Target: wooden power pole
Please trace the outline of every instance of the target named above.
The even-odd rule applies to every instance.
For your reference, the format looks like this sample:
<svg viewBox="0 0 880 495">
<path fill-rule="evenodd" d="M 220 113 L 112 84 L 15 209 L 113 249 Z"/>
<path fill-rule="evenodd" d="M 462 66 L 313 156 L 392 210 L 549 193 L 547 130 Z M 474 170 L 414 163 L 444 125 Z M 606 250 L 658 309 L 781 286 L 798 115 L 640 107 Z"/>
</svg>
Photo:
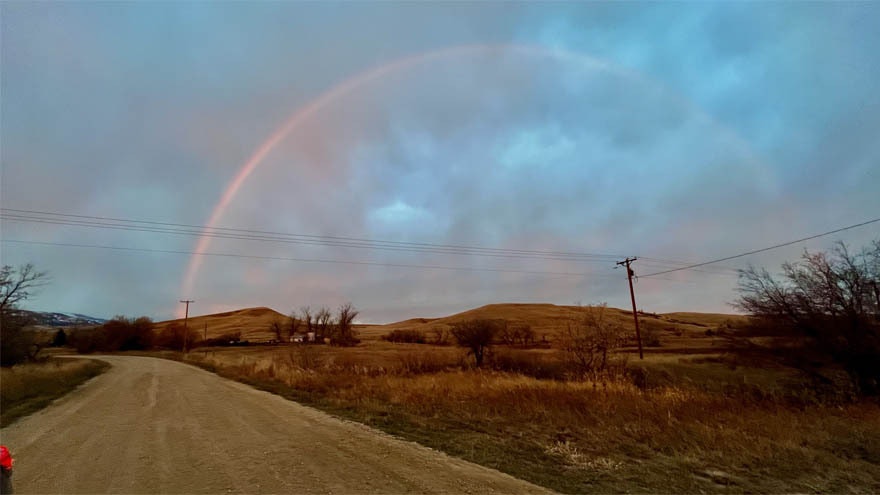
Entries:
<svg viewBox="0 0 880 495">
<path fill-rule="evenodd" d="M 186 353 L 187 349 L 187 335 L 188 331 L 187 327 L 188 321 L 188 310 L 189 304 L 194 302 L 194 300 L 180 300 L 181 303 L 185 303 L 185 319 L 184 324 L 183 347 L 183 352 Z"/>
<path fill-rule="evenodd" d="M 637 257 L 628 258 L 615 264 L 626 267 L 630 293 L 631 297 L 632 309 L 636 332 L 639 354 L 639 358 L 643 360 L 643 351 L 639 324 L 632 280 L 634 273 L 630 266 L 632 262 L 636 261 Z"/>
</svg>

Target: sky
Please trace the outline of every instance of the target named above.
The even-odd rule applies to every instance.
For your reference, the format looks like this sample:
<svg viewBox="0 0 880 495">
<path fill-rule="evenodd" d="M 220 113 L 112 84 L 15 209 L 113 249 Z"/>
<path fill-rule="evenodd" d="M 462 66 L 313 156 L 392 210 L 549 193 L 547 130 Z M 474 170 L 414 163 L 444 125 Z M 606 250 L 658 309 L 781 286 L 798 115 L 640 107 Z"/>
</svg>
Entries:
<svg viewBox="0 0 880 495">
<path fill-rule="evenodd" d="M 240 2 L 2 2 L 0 6 L 0 241 L 3 265 L 31 264 L 49 273 L 48 284 L 26 302 L 27 309 L 81 313 L 99 317 L 147 315 L 159 321 L 181 314 L 183 298 L 194 300 L 189 314 L 204 314 L 265 305 L 286 314 L 299 308 L 355 304 L 361 322 L 384 323 L 415 317 L 438 317 L 496 302 L 630 305 L 626 274 L 614 263 L 632 255 L 638 308 L 653 312 L 688 311 L 733 312 L 738 269 L 752 264 L 776 271 L 782 262 L 842 241 L 857 249 L 880 236 L 880 222 L 710 266 L 659 275 L 650 274 L 765 247 L 880 218 L 880 2 L 562 2 Z"/>
</svg>

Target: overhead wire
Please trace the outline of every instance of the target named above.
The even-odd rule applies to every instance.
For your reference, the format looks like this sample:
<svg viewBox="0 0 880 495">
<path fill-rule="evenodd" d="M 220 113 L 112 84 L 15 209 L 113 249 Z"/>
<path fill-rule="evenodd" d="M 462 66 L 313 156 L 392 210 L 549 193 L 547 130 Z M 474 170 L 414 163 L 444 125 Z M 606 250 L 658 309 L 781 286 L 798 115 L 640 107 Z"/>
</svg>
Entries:
<svg viewBox="0 0 880 495">
<path fill-rule="evenodd" d="M 223 228 L 209 228 L 205 226 L 69 214 L 0 208 L 0 219 L 18 222 L 24 222 L 155 233 L 244 240 L 341 247 L 419 253 L 445 254 L 510 258 L 527 258 L 560 261 L 607 262 L 620 256 L 608 254 L 583 253 L 541 250 L 531 250 L 414 242 L 392 241 L 348 237 L 295 234 L 247 229 Z"/>
<path fill-rule="evenodd" d="M 458 271 L 469 271 L 547 275 L 570 277 L 596 277 L 611 278 L 611 276 L 599 273 L 590 273 L 560 272 L 525 270 L 446 266 L 440 265 L 408 264 L 350 260 L 323 259 L 253 255 L 237 253 L 200 253 L 183 250 L 173 250 L 85 244 L 22 240 L 14 239 L 2 239 L 0 242 L 7 243 L 50 246 L 100 249 L 120 251 L 154 253 L 239 258 L 269 260 L 289 261 L 317 263 L 392 267 Z"/>
<path fill-rule="evenodd" d="M 880 217 L 867 221 L 832 230 L 825 232 L 778 244 L 737 254 L 673 269 L 656 272 L 639 276 L 642 278 L 652 277 L 684 270 L 687 270 L 720 262 L 739 258 L 795 244 L 801 242 L 845 231 L 875 223 L 880 222 Z"/>
</svg>

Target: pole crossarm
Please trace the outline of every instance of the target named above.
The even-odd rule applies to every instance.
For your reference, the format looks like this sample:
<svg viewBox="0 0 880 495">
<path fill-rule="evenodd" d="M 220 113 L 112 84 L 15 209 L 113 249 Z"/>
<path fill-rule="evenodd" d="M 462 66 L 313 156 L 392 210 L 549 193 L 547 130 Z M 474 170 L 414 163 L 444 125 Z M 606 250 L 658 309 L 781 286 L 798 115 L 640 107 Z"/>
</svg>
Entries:
<svg viewBox="0 0 880 495">
<path fill-rule="evenodd" d="M 632 309 L 636 332 L 640 360 L 644 359 L 643 354 L 643 349 L 641 340 L 639 323 L 632 281 L 632 277 L 634 276 L 634 272 L 631 267 L 631 263 L 637 260 L 637 257 L 627 257 L 624 261 L 617 261 L 616 265 L 626 267 L 630 293 L 631 297 Z"/>
</svg>

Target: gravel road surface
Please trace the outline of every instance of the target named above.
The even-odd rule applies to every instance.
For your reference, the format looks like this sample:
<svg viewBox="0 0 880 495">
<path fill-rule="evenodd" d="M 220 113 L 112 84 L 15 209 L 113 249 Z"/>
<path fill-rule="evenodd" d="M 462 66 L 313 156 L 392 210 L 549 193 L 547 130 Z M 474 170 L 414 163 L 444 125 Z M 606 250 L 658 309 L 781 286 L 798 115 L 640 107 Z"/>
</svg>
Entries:
<svg viewBox="0 0 880 495">
<path fill-rule="evenodd" d="M 547 493 L 544 489 L 493 470 L 463 461 L 407 441 L 400 440 L 355 423 L 339 420 L 321 412 L 180 363 L 155 358 L 110 356 L 101 358 L 113 367 L 47 408 L 4 428 L 0 437 L 16 458 L 13 481 L 16 493 L 388 493 Z"/>
</svg>

